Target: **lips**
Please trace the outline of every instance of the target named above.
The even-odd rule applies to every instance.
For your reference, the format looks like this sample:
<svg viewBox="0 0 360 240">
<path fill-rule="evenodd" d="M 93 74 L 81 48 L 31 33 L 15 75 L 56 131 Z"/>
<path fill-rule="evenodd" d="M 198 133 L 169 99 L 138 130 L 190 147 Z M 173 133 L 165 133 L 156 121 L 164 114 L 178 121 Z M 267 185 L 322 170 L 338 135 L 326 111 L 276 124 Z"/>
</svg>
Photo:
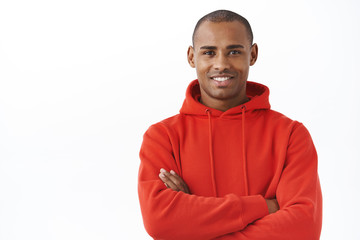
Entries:
<svg viewBox="0 0 360 240">
<path fill-rule="evenodd" d="M 225 81 L 230 79 L 232 77 L 213 77 L 212 79 L 216 81 L 221 81 L 219 82 Z"/>
<path fill-rule="evenodd" d="M 228 86 L 231 82 L 233 78 L 233 76 L 227 75 L 215 75 L 217 76 L 213 76 L 209 78 L 214 81 L 212 82 L 218 87 L 224 87 Z"/>
</svg>

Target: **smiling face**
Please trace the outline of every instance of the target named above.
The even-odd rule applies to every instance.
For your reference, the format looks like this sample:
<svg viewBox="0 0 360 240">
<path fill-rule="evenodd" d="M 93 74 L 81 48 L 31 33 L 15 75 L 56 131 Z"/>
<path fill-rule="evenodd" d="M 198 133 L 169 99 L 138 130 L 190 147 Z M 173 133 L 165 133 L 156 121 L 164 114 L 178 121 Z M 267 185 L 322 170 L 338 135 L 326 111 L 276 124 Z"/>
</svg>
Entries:
<svg viewBox="0 0 360 240">
<path fill-rule="evenodd" d="M 194 39 L 194 47 L 189 46 L 188 53 L 188 61 L 190 65 L 196 69 L 198 80 L 200 85 L 201 97 L 201 102 L 206 106 L 220 110 L 225 111 L 248 101 L 246 94 L 246 83 L 249 71 L 249 67 L 256 62 L 258 49 L 256 44 L 251 45 L 245 26 L 238 21 L 226 22 L 217 22 L 205 21 L 199 27 L 196 32 Z"/>
</svg>

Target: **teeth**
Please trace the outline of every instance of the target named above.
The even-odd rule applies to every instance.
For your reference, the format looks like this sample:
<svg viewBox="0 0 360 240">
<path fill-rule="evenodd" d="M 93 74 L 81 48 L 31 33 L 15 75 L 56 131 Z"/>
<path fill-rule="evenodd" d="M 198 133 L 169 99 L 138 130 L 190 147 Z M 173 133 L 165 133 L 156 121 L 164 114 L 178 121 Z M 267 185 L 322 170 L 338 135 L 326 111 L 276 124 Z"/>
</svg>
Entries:
<svg viewBox="0 0 360 240">
<path fill-rule="evenodd" d="M 229 77 L 214 77 L 213 79 L 217 81 L 225 81 L 231 78 Z"/>
</svg>

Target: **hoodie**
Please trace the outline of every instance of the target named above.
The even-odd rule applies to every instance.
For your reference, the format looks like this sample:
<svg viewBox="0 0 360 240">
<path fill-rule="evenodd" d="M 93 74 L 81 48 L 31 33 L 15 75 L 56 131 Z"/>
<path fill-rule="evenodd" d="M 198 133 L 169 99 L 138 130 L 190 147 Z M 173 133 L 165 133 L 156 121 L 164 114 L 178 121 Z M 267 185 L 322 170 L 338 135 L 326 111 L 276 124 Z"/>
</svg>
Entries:
<svg viewBox="0 0 360 240">
<path fill-rule="evenodd" d="M 194 80 L 188 87 L 185 100 L 179 114 L 150 126 L 144 135 L 140 153 L 140 163 L 138 183 L 138 192 L 145 229 L 155 239 L 205 240 L 210 239 L 278 239 L 306 240 L 319 239 L 322 220 L 322 198 L 317 169 L 317 154 L 309 132 L 302 124 L 270 109 L 268 87 L 257 83 L 247 81 L 247 93 L 249 101 L 224 112 L 210 108 L 200 103 L 200 92 L 198 80 Z M 157 176 L 161 167 L 168 171 L 173 170 L 187 183 L 191 193 L 177 192 L 167 188 Z M 270 215 L 265 199 L 276 198 L 281 209 Z"/>
</svg>

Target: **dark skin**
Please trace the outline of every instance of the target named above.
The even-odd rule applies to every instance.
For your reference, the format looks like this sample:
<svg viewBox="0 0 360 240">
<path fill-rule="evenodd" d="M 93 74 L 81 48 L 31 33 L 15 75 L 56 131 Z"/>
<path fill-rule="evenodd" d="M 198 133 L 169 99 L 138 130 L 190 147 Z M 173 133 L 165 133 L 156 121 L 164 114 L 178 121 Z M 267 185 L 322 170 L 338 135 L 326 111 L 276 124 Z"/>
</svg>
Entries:
<svg viewBox="0 0 360 240">
<path fill-rule="evenodd" d="M 233 107 L 243 104 L 249 100 L 246 94 L 246 82 L 248 77 L 249 69 L 257 60 L 258 50 L 257 44 L 251 44 L 244 25 L 237 21 L 216 23 L 205 21 L 200 26 L 195 34 L 194 41 L 194 47 L 190 46 L 188 50 L 188 62 L 191 67 L 196 68 L 197 76 L 199 81 L 201 94 L 201 102 L 207 106 L 221 111 L 225 111 Z"/>
<path fill-rule="evenodd" d="M 181 191 L 185 193 L 190 194 L 190 191 L 187 185 L 180 176 L 177 175 L 175 171 L 171 170 L 169 172 L 162 168 L 160 171 L 159 177 L 164 183 L 166 187 L 170 188 L 175 191 Z"/>
<path fill-rule="evenodd" d="M 187 53 L 190 66 L 196 68 L 201 94 L 201 103 L 209 107 L 222 111 L 226 111 L 231 108 L 243 104 L 249 100 L 246 94 L 246 83 L 250 67 L 256 62 L 258 54 L 258 48 L 256 44 L 251 44 L 248 38 L 246 30 L 243 24 L 237 21 L 216 23 L 205 21 L 200 26 L 195 34 L 194 42 L 194 46 L 190 46 Z M 181 191 L 191 195 L 189 188 L 183 179 L 172 170 L 168 171 L 161 169 L 158 177 L 163 181 L 166 187 L 176 191 Z M 265 199 L 270 214 L 279 210 L 279 206 L 276 199 Z"/>
</svg>

